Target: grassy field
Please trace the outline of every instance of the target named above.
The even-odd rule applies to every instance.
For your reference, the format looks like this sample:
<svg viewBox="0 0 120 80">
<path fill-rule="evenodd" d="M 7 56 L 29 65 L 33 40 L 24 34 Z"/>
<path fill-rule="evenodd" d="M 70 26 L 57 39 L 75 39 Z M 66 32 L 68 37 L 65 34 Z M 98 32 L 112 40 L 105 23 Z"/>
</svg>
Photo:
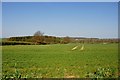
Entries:
<svg viewBox="0 0 120 80">
<path fill-rule="evenodd" d="M 29 77 L 36 78 L 50 78 L 54 77 L 55 78 L 74 78 L 74 77 L 78 78 L 93 77 L 117 77 L 117 73 L 118 73 L 117 69 L 118 63 L 118 51 L 117 44 L 84 44 L 84 50 L 82 51 L 80 51 L 82 44 L 55 44 L 53 45 L 23 45 L 7 46 L 3 46 L 2 49 L 3 50 L 2 55 L 3 77 L 18 77 L 31 78 Z M 78 46 L 78 48 L 76 50 L 72 51 L 71 49 L 76 46 Z"/>
</svg>

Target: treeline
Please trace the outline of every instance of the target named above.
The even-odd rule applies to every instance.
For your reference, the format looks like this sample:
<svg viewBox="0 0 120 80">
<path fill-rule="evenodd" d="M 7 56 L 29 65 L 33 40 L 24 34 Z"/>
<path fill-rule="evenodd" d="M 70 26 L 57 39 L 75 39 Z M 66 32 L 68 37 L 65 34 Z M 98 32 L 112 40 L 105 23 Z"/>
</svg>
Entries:
<svg viewBox="0 0 120 80">
<path fill-rule="evenodd" d="M 11 41 L 4 41 L 3 40 L 2 45 L 34 45 L 32 43 L 28 42 L 23 42 Z"/>
<path fill-rule="evenodd" d="M 16 37 L 12 37 L 5 39 L 2 40 L 2 44 L 1 42 L 0 45 L 39 45 L 43 44 L 41 45 L 50 44 L 60 44 L 75 43 L 93 43 L 91 44 L 98 43 L 105 43 L 103 44 L 110 43 L 118 43 L 119 42 L 118 39 L 104 39 L 94 38 L 90 38 L 76 37 L 67 37 L 69 36 L 63 37 L 58 37 L 52 36 L 42 35 L 45 34 L 39 31 L 38 31 L 36 32 L 35 32 L 33 36 L 28 36 Z"/>
<path fill-rule="evenodd" d="M 38 45 L 43 44 L 41 45 L 50 44 L 58 44 L 58 43 L 62 44 L 66 44 L 70 42 L 70 39 L 67 37 L 62 38 L 58 37 L 50 36 L 24 36 L 22 37 L 12 37 L 8 38 L 4 41 L 3 39 L 2 44 L 3 45 Z"/>
<path fill-rule="evenodd" d="M 22 37 L 11 37 L 6 40 L 11 41 L 16 41 L 27 42 L 31 42 L 35 44 L 43 44 L 41 43 L 51 44 L 60 43 L 61 38 L 52 36 L 26 36 Z"/>
<path fill-rule="evenodd" d="M 13 37 L 7 38 L 7 40 L 6 41 L 2 41 L 2 45 L 38 45 L 53 44 L 60 44 L 75 43 L 92 43 L 90 44 L 99 43 L 118 43 L 118 39 L 105 39 L 91 38 L 80 38 L 66 37 L 61 37 L 47 36 L 26 36 L 22 37 Z"/>
<path fill-rule="evenodd" d="M 97 43 L 118 43 L 119 42 L 118 39 L 105 39 L 93 38 L 87 38 L 83 39 L 75 39 L 75 42 L 82 43 L 94 43 L 92 44 Z"/>
</svg>

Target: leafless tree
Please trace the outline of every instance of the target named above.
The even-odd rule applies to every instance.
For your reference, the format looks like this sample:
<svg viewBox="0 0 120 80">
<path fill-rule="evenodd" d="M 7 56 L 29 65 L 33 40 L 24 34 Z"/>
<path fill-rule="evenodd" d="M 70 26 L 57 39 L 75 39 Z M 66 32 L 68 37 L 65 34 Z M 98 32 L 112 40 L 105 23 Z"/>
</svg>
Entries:
<svg viewBox="0 0 120 80">
<path fill-rule="evenodd" d="M 36 44 L 39 43 L 43 43 L 44 39 L 44 38 L 43 34 L 45 34 L 39 31 L 38 31 L 34 33 L 33 40 Z"/>
</svg>

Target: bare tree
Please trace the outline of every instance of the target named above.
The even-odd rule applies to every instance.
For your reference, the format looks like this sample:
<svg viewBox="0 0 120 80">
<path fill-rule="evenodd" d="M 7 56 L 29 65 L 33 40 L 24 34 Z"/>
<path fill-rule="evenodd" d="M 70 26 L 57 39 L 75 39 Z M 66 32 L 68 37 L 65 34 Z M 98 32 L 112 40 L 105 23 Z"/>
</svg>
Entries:
<svg viewBox="0 0 120 80">
<path fill-rule="evenodd" d="M 34 33 L 34 36 L 43 36 L 44 33 L 43 33 L 39 31 L 38 31 Z"/>
<path fill-rule="evenodd" d="M 44 38 L 43 34 L 45 34 L 39 31 L 38 31 L 34 33 L 33 40 L 35 43 L 36 44 L 38 44 L 43 43 L 44 39 Z"/>
<path fill-rule="evenodd" d="M 69 39 L 71 38 L 67 36 L 63 38 L 63 43 L 68 43 L 72 40 Z"/>
</svg>

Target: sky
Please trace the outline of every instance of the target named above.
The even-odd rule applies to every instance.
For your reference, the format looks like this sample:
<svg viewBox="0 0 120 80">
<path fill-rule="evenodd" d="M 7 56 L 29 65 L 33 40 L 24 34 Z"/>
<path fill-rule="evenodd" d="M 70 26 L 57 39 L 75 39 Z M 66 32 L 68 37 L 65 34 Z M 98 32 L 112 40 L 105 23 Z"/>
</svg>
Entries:
<svg viewBox="0 0 120 80">
<path fill-rule="evenodd" d="M 2 0 L 2 2 L 29 2 L 27 1 L 32 2 L 89 2 L 87 1 L 92 2 L 118 2 L 120 0 Z"/>
<path fill-rule="evenodd" d="M 7 38 L 5 37 L 20 36 L 29 36 L 33 35 L 36 31 L 39 31 L 44 32 L 44 35 L 54 36 L 63 37 L 65 36 L 76 37 L 103 38 L 117 38 L 118 36 L 118 3 L 116 2 L 3 2 L 2 5 L 2 37 Z"/>
<path fill-rule="evenodd" d="M 2 36 L 2 13 L 1 15 L 2 11 L 2 3 L 0 1 L 0 39 Z"/>
</svg>

